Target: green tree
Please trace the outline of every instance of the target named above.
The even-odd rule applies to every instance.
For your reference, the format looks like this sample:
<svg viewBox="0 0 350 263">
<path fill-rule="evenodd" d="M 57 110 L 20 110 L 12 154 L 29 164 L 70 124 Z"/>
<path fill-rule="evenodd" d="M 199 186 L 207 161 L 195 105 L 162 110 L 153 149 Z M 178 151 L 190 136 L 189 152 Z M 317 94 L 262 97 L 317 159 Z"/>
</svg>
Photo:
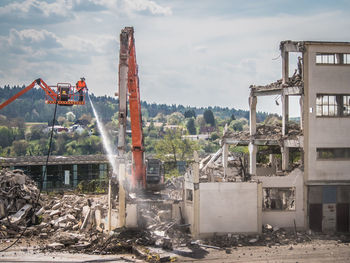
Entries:
<svg viewBox="0 0 350 263">
<path fill-rule="evenodd" d="M 156 145 L 156 157 L 163 161 L 171 161 L 175 163 L 178 161 L 185 161 L 192 158 L 193 154 L 193 151 L 197 149 L 195 142 L 191 141 L 187 139 L 182 139 L 180 130 L 167 130 L 165 134 L 163 139 L 158 141 Z"/>
<path fill-rule="evenodd" d="M 184 119 L 184 117 L 182 113 L 178 112 L 176 112 L 172 113 L 172 114 L 168 116 L 168 121 L 167 119 L 168 124 L 173 125 L 177 125 L 181 124 Z"/>
<path fill-rule="evenodd" d="M 20 141 L 14 141 L 12 145 L 13 151 L 15 156 L 25 156 L 27 151 L 27 149 L 29 145 L 27 141 L 23 140 L 18 140 Z"/>
<path fill-rule="evenodd" d="M 184 113 L 184 117 L 187 118 L 193 118 L 191 117 L 196 118 L 196 114 L 194 110 L 195 109 L 188 109 L 190 110 L 186 110 Z"/>
<path fill-rule="evenodd" d="M 66 118 L 63 116 L 59 116 L 57 120 L 60 125 L 62 125 L 66 122 Z"/>
<path fill-rule="evenodd" d="M 8 146 L 12 145 L 13 139 L 13 133 L 12 129 L 5 126 L 0 126 L 0 146 L 4 148 Z"/>
<path fill-rule="evenodd" d="M 213 127 L 214 125 L 215 127 L 215 119 L 213 113 L 210 109 L 206 109 L 208 110 L 205 110 L 203 116 L 206 123 Z"/>
<path fill-rule="evenodd" d="M 67 112 L 66 115 L 66 119 L 71 122 L 74 122 L 76 118 L 75 114 L 72 112 Z"/>
<path fill-rule="evenodd" d="M 164 114 L 162 113 L 158 113 L 154 118 L 155 120 L 159 122 L 164 123 L 166 122 L 166 118 Z"/>
<path fill-rule="evenodd" d="M 196 131 L 195 122 L 193 118 L 190 118 L 187 122 L 186 126 L 189 133 L 189 134 L 194 135 L 196 134 Z"/>
<path fill-rule="evenodd" d="M 30 132 L 26 135 L 28 140 L 38 140 L 43 137 L 43 130 L 41 126 L 34 126 L 36 125 L 32 126 L 31 125 Z M 47 137 L 46 134 L 45 137 Z"/>
<path fill-rule="evenodd" d="M 242 131 L 243 129 L 243 123 L 239 121 L 232 121 L 229 127 L 233 129 L 235 131 Z"/>
</svg>

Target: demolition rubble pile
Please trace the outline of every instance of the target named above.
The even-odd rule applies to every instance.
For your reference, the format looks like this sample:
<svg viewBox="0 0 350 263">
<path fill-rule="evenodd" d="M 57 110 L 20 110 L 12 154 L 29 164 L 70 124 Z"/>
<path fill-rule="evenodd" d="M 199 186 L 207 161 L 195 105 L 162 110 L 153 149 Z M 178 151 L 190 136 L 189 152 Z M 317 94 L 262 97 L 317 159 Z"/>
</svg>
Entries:
<svg viewBox="0 0 350 263">
<path fill-rule="evenodd" d="M 241 153 L 229 153 L 228 158 L 227 171 L 226 178 L 224 175 L 224 170 L 222 162 L 222 158 L 220 158 L 222 153 L 220 149 L 215 155 L 209 155 L 205 158 L 201 160 L 200 165 L 200 182 L 237 182 L 245 180 L 246 168 L 246 162 L 247 160 L 245 155 Z"/>
<path fill-rule="evenodd" d="M 266 224 L 263 228 L 262 234 L 258 235 L 247 235 L 241 234 L 237 235 L 231 234 L 218 236 L 214 236 L 213 238 L 205 240 L 204 243 L 211 246 L 215 246 L 221 248 L 226 248 L 248 246 L 265 246 L 272 247 L 270 246 L 289 245 L 307 242 L 313 239 L 306 233 L 293 230 L 287 230 L 282 228 L 276 227 Z"/>
<path fill-rule="evenodd" d="M 35 223 L 35 217 L 33 216 L 34 210 L 38 210 L 41 204 L 37 204 L 39 195 L 39 191 L 34 182 L 34 181 L 24 174 L 22 170 L 12 170 L 2 169 L 0 172 L 0 221 L 1 225 L 0 230 L 0 238 L 16 235 L 23 229 L 26 224 Z"/>
<path fill-rule="evenodd" d="M 281 89 L 284 87 L 302 87 L 303 85 L 303 83 L 301 75 L 295 72 L 293 75 L 294 76 L 289 77 L 285 84 L 282 84 L 282 79 L 280 79 L 274 82 L 264 86 L 255 86 L 251 85 L 253 86 L 249 87 L 255 91 L 260 91 L 277 90 Z"/>
<path fill-rule="evenodd" d="M 138 214 L 141 228 L 136 230 L 121 228 L 108 233 L 107 229 L 108 223 L 107 215 L 108 209 L 107 195 L 93 196 L 70 194 L 47 195 L 41 194 L 39 201 L 39 191 L 34 182 L 20 170 L 1 170 L 0 175 L 1 192 L 0 197 L 1 220 L 0 239 L 18 237 L 25 229 L 24 236 L 29 237 L 35 241 L 43 251 L 69 251 L 91 253 L 105 253 L 130 252 L 137 246 L 153 246 L 171 249 L 173 244 L 185 243 L 189 236 L 187 232 L 188 225 L 172 220 L 171 207 L 171 202 L 150 202 L 140 209 Z M 168 182 L 170 188 L 178 191 L 178 186 L 183 184 L 181 179 Z M 178 192 L 175 197 L 180 198 Z"/>
<path fill-rule="evenodd" d="M 282 135 L 282 125 L 279 123 L 274 124 L 276 125 L 258 124 L 256 130 L 256 134 L 252 136 L 259 141 L 259 139 L 274 140 L 281 141 L 286 138 L 292 139 L 297 137 L 298 136 L 302 135 L 302 132 L 298 124 L 289 121 L 288 126 L 288 133 L 284 138 Z M 250 130 L 238 131 L 240 132 L 235 132 L 228 130 L 224 134 L 223 138 L 232 138 L 238 140 L 245 141 L 249 141 L 251 137 L 249 131 Z"/>
</svg>

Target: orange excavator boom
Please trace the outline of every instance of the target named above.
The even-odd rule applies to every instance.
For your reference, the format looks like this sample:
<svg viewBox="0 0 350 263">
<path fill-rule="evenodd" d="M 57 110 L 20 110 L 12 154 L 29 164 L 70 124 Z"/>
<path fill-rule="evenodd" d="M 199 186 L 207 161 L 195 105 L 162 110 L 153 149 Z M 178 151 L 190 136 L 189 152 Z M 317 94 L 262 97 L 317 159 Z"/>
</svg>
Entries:
<svg viewBox="0 0 350 263">
<path fill-rule="evenodd" d="M 126 149 L 126 127 L 128 110 L 127 105 L 127 100 L 129 100 L 130 119 L 131 125 L 132 149 L 132 168 L 131 185 L 132 189 L 144 189 L 154 191 L 160 190 L 164 185 L 164 175 L 163 164 L 160 160 L 154 159 L 149 159 L 145 160 L 145 152 L 142 124 L 140 93 L 138 73 L 138 68 L 136 60 L 136 55 L 134 33 L 134 29 L 131 27 L 125 27 L 120 34 L 119 78 L 119 87 L 118 91 L 119 99 L 119 122 L 118 145 L 119 156 L 123 157 Z"/>
</svg>

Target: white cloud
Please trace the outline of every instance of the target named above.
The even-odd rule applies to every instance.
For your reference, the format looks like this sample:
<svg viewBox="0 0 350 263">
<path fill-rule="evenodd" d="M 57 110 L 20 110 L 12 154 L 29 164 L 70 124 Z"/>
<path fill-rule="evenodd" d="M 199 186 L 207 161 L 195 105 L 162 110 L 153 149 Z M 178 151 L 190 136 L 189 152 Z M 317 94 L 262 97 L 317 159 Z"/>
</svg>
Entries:
<svg viewBox="0 0 350 263">
<path fill-rule="evenodd" d="M 32 24 L 45 23 L 53 23 L 62 22 L 73 17 L 73 15 L 70 11 L 72 7 L 71 1 L 67 0 L 58 0 L 55 2 L 49 3 L 44 1 L 34 0 L 26 0 L 22 2 L 11 2 L 10 4 L 0 7 L 0 21 L 3 23 L 20 24 L 24 22 Z"/>
<path fill-rule="evenodd" d="M 98 95 L 113 95 L 117 88 L 118 60 L 119 51 L 118 38 L 120 30 L 125 26 L 135 26 L 136 49 L 141 89 L 141 99 L 151 102 L 200 106 L 214 105 L 248 109 L 249 85 L 254 84 L 263 85 L 281 78 L 281 59 L 271 60 L 279 55 L 279 42 L 286 39 L 299 40 L 312 40 L 349 41 L 350 33 L 341 29 L 350 27 L 350 21 L 343 11 L 304 15 L 270 15 L 249 17 L 239 16 L 212 16 L 204 14 L 200 16 L 183 15 L 180 11 L 188 7 L 186 1 L 180 1 L 181 8 L 177 2 L 141 0 L 88 0 L 59 0 L 47 3 L 48 7 L 39 6 L 40 11 L 34 11 L 40 1 L 36 0 L 26 0 L 23 4 L 31 7 L 24 8 L 24 17 L 37 13 L 42 19 L 48 13 L 52 14 L 53 4 L 62 5 L 56 9 L 65 8 L 69 17 L 60 19 L 62 23 L 50 24 L 44 19 L 37 25 L 31 25 L 21 21 L 7 26 L 6 34 L 0 37 L 0 48 L 3 62 L 0 68 L 6 78 L 0 78 L 0 85 L 6 84 L 11 80 L 11 84 L 18 84 L 18 81 L 31 80 L 39 75 L 49 83 L 61 81 L 75 82 L 81 75 L 86 77 L 90 91 Z M 261 102 L 267 107 L 262 110 L 276 111 L 274 103 Z M 20 14 L 18 6 L 14 5 L 8 12 L 18 12 L 15 18 Z M 65 14 L 58 10 L 56 16 Z M 210 14 L 211 10 L 203 10 Z M 63 3 L 68 3 L 64 8 Z"/>
<path fill-rule="evenodd" d="M 148 12 L 153 15 L 171 15 L 172 11 L 170 7 L 164 7 L 151 0 L 122 0 L 122 4 L 124 5 L 126 11 L 133 12 Z"/>
</svg>

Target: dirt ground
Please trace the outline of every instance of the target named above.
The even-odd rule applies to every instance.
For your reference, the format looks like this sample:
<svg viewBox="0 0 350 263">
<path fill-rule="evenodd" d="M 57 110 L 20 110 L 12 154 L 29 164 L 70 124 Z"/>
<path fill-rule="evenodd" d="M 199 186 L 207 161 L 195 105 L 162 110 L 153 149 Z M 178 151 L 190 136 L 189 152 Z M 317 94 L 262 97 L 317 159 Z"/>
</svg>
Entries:
<svg viewBox="0 0 350 263">
<path fill-rule="evenodd" d="M 248 246 L 233 248 L 226 250 L 218 250 L 210 248 L 204 248 L 198 247 L 191 250 L 186 247 L 175 248 L 171 253 L 176 257 L 176 262 L 350 262 L 350 243 L 345 243 L 335 240 L 314 240 L 310 242 L 292 245 L 270 246 Z M 0 253 L 0 262 L 94 262 L 146 262 L 130 254 L 104 255 L 73 254 L 60 252 L 54 252 L 46 253 L 38 251 L 36 246 L 23 240 L 5 252 Z M 1 242 L 0 248 L 6 247 L 12 240 Z"/>
</svg>

